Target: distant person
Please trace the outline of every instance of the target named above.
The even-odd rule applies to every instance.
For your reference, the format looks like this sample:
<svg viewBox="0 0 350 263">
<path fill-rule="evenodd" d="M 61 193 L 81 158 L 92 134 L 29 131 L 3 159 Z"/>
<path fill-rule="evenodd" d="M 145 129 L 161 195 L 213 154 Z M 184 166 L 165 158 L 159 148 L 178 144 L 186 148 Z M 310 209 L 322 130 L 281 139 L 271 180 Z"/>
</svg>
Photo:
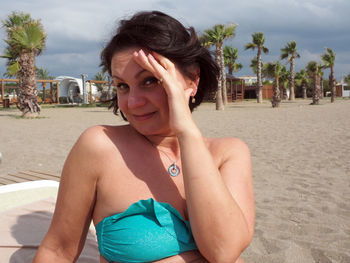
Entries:
<svg viewBox="0 0 350 263">
<path fill-rule="evenodd" d="M 39 249 L 34 262 L 72 262 L 77 259 L 83 247 L 91 219 L 96 227 L 101 262 L 242 262 L 239 256 L 250 243 L 254 232 L 254 202 L 250 154 L 247 146 L 237 138 L 204 138 L 190 112 L 202 102 L 204 96 L 217 87 L 218 68 L 207 49 L 202 47 L 193 28 L 186 29 L 175 19 L 160 11 L 136 13 L 131 19 L 121 21 L 118 30 L 102 52 L 102 62 L 110 74 L 118 94 L 113 100 L 114 113 L 119 112 L 128 123 L 122 126 L 97 126 L 87 129 L 80 137 L 71 151 L 64 165 L 55 212 L 50 228 Z"/>
</svg>

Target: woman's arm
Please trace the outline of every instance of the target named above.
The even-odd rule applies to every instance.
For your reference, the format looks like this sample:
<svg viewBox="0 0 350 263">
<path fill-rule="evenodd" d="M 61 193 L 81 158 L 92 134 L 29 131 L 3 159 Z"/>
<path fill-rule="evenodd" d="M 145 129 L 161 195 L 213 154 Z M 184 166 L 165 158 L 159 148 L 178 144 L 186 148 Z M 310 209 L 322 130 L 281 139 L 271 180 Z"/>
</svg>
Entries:
<svg viewBox="0 0 350 263">
<path fill-rule="evenodd" d="M 210 262 L 235 262 L 243 250 L 248 246 L 252 239 L 254 230 L 254 220 L 255 214 L 250 155 L 248 147 L 242 142 L 236 139 L 226 139 L 218 140 L 218 145 L 214 146 L 209 150 L 191 115 L 188 105 L 190 95 L 196 93 L 199 79 L 199 69 L 193 69 L 194 80 L 184 77 L 171 61 L 156 53 L 146 55 L 142 50 L 134 53 L 135 61 L 154 74 L 157 78 L 162 80 L 162 84 L 168 96 L 169 112 L 169 125 L 172 131 L 177 137 L 180 145 L 182 169 L 184 180 L 186 200 L 191 225 L 196 243 L 201 253 Z M 221 157 L 220 168 L 214 161 L 213 156 Z"/>
<path fill-rule="evenodd" d="M 99 152 L 98 132 L 101 127 L 92 127 L 83 133 L 72 149 L 65 163 L 62 173 L 55 211 L 53 217 L 49 230 L 39 248 L 34 260 L 35 263 L 44 262 L 74 262 L 78 257 L 84 245 L 89 226 L 91 222 L 92 214 L 95 202 L 97 178 L 98 173 L 96 169 L 98 166 L 95 162 Z"/>
<path fill-rule="evenodd" d="M 254 202 L 251 172 L 250 154 L 246 145 L 242 142 L 236 139 L 222 139 L 216 147 L 222 149 L 216 154 L 222 154 L 221 168 L 217 169 L 212 157 L 200 134 L 186 134 L 181 135 L 179 139 L 181 151 L 182 169 L 184 176 L 186 199 L 191 226 L 197 245 L 202 254 L 207 258 L 209 262 L 234 262 L 251 241 L 254 233 Z"/>
</svg>

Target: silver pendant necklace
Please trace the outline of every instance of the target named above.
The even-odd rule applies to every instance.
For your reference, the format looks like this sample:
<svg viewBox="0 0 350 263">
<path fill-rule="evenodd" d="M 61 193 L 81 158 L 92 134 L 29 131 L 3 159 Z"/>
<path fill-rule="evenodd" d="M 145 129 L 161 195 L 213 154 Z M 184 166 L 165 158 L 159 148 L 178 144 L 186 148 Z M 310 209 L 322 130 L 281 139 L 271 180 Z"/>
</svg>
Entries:
<svg viewBox="0 0 350 263">
<path fill-rule="evenodd" d="M 146 136 L 144 136 L 146 140 L 150 142 L 150 144 L 160 152 L 162 152 L 167 158 L 170 162 L 171 164 L 168 168 L 168 173 L 173 177 L 174 177 L 178 176 L 180 172 L 180 168 L 179 167 L 176 163 L 178 161 L 172 161 L 166 152 L 162 150 L 157 148 Z"/>
<path fill-rule="evenodd" d="M 152 144 L 158 151 L 163 153 L 168 159 L 172 164 L 168 167 L 168 173 L 173 177 L 174 177 L 178 176 L 180 172 L 180 168 L 179 167 L 176 163 L 176 161 L 172 161 L 168 155 L 167 154 L 167 153 L 162 150 L 157 148 L 156 146 Z"/>
</svg>

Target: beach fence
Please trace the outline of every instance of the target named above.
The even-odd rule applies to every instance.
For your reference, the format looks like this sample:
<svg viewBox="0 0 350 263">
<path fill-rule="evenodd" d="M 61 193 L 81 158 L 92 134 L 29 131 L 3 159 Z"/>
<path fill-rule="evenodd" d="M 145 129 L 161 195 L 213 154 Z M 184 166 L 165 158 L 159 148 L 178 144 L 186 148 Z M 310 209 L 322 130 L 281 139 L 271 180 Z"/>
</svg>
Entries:
<svg viewBox="0 0 350 263">
<path fill-rule="evenodd" d="M 108 81 L 96 80 L 86 80 L 83 86 L 82 79 L 70 77 L 62 76 L 52 80 L 36 80 L 39 92 L 37 99 L 39 103 L 59 104 L 70 103 L 83 103 L 82 95 L 85 95 L 87 99 L 87 103 L 93 103 L 100 100 L 103 95 L 108 98 L 112 97 L 112 91 L 110 83 Z M 18 87 L 19 79 L 0 79 L 1 90 L 0 97 L 0 104 L 7 108 L 12 104 L 18 104 Z"/>
<path fill-rule="evenodd" d="M 14 104 L 18 103 L 18 86 L 19 80 L 17 79 L 0 79 L 1 86 L 1 90 L 0 103 L 3 104 L 3 107 L 9 107 L 10 104 Z M 59 81 L 57 80 L 36 80 L 37 85 L 40 84 L 42 85 L 43 94 L 43 98 L 39 97 L 38 98 L 38 102 L 41 103 L 41 102 L 46 103 L 59 103 Z M 46 96 L 46 89 L 48 83 L 50 87 L 50 92 L 49 96 Z"/>
<path fill-rule="evenodd" d="M 256 85 L 247 85 L 247 84 L 243 78 L 237 78 L 229 74 L 227 74 L 226 80 L 227 98 L 229 102 L 240 101 L 244 100 L 245 99 L 256 99 Z M 263 99 L 272 99 L 273 95 L 273 85 L 268 85 L 264 84 L 262 89 Z"/>
</svg>

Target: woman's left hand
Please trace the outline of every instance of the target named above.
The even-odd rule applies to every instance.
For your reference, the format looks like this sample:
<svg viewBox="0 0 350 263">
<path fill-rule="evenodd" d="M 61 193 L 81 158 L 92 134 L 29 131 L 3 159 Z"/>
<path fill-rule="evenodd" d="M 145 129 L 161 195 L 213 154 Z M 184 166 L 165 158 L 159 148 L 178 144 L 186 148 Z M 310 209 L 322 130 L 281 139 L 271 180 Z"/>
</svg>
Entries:
<svg viewBox="0 0 350 263">
<path fill-rule="evenodd" d="M 191 95 L 196 91 L 197 87 L 195 82 L 182 74 L 175 64 L 165 57 L 157 53 L 154 52 L 146 54 L 142 49 L 138 51 L 135 51 L 134 56 L 135 61 L 142 67 L 153 74 L 159 81 L 165 90 L 168 97 L 169 113 L 169 128 L 177 135 L 190 131 L 198 130 L 196 125 L 193 120 L 191 112 L 188 104 Z"/>
</svg>

